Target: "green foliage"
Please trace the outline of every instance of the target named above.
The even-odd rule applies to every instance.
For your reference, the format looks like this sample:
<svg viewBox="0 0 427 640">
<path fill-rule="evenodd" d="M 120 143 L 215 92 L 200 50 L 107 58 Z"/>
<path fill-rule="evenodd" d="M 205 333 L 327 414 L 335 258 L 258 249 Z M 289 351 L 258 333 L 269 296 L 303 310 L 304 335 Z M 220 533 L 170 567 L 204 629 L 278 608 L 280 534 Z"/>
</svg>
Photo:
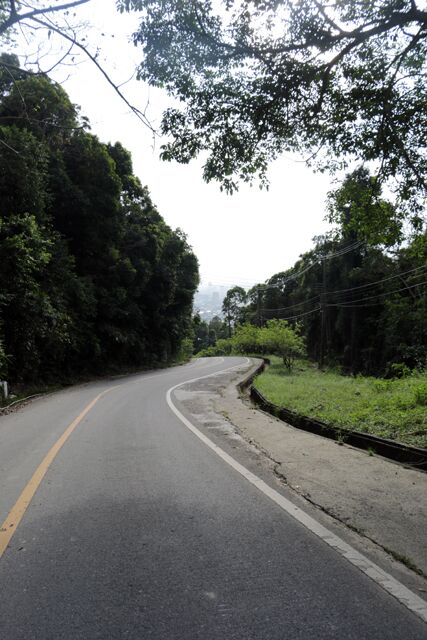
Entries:
<svg viewBox="0 0 427 640">
<path fill-rule="evenodd" d="M 289 149 L 306 154 L 316 166 L 334 171 L 357 159 L 374 164 L 377 179 L 394 181 L 401 202 L 417 203 L 417 196 L 424 197 L 426 188 L 425 125 L 426 13 L 411 0 L 367 2 L 351 0 L 329 4 L 312 0 L 296 3 L 292 0 L 268 0 L 264 2 L 229 0 L 223 3 L 171 0 L 117 0 L 118 10 L 143 12 L 133 41 L 142 47 L 142 61 L 138 70 L 139 78 L 154 86 L 165 88 L 180 106 L 172 106 L 163 113 L 162 130 L 170 139 L 163 147 L 162 158 L 185 163 L 200 154 L 207 154 L 203 175 L 206 180 L 218 179 L 227 191 L 232 192 L 240 181 L 251 181 L 257 176 L 265 185 L 267 163 Z M 392 215 L 391 209 L 377 214 Z"/>
<path fill-rule="evenodd" d="M 227 324 L 222 319 L 217 316 L 215 316 L 208 322 L 201 320 L 200 315 L 196 313 L 196 314 L 193 318 L 193 332 L 194 352 L 197 353 L 203 351 L 204 354 L 210 347 L 214 348 L 218 340 L 225 339 L 228 334 Z"/>
<path fill-rule="evenodd" d="M 314 247 L 300 256 L 299 260 L 288 270 L 274 275 L 256 293 L 255 289 L 248 293 L 248 304 L 240 312 L 242 317 L 253 317 L 258 322 L 266 318 L 288 319 L 292 327 L 299 322 L 300 335 L 304 336 L 308 357 L 319 362 L 322 354 L 324 362 L 348 374 L 395 375 L 389 372 L 390 363 L 401 363 L 408 371 L 426 368 L 427 361 L 427 233 L 419 232 L 408 237 L 404 246 L 399 247 L 394 244 L 404 227 L 376 217 L 377 204 L 381 210 L 382 202 L 377 185 L 364 170 L 358 170 L 346 178 L 343 184 L 329 198 L 338 227 L 325 236 L 314 238 Z"/>
<path fill-rule="evenodd" d="M 239 286 L 235 286 L 228 290 L 222 304 L 222 311 L 226 319 L 228 327 L 228 336 L 230 339 L 232 332 L 232 326 L 234 326 L 242 320 L 242 309 L 247 299 L 245 290 Z"/>
<path fill-rule="evenodd" d="M 265 324 L 267 325 L 259 331 L 259 344 L 264 354 L 269 353 L 279 355 L 288 371 L 292 370 L 296 358 L 302 358 L 305 354 L 305 348 L 304 339 L 300 336 L 296 330 L 292 329 L 286 321 L 278 319 L 272 319 Z"/>
<path fill-rule="evenodd" d="M 417 385 L 414 390 L 415 401 L 417 405 L 423 406 L 427 406 L 427 383 Z"/>
<path fill-rule="evenodd" d="M 186 362 L 190 359 L 193 354 L 193 342 L 191 338 L 184 338 L 181 343 L 179 351 L 177 356 L 177 360 L 181 362 Z"/>
<path fill-rule="evenodd" d="M 257 353 L 263 346 L 260 341 L 260 329 L 254 325 L 248 324 L 239 325 L 236 329 L 232 339 L 233 349 L 236 353 L 251 354 Z"/>
<path fill-rule="evenodd" d="M 427 447 L 427 415 L 424 402 L 427 397 L 427 374 L 418 373 L 407 378 L 384 381 L 362 376 L 352 377 L 343 376 L 331 371 L 320 371 L 313 365 L 299 361 L 297 366 L 291 375 L 278 358 L 273 356 L 271 366 L 255 380 L 255 386 L 271 402 L 306 416 L 312 417 L 344 429 L 351 429 L 374 434 L 416 446 Z"/>
<path fill-rule="evenodd" d="M 291 372 L 295 358 L 300 357 L 305 354 L 304 341 L 302 337 L 284 321 L 280 320 L 272 320 L 268 322 L 266 327 L 260 328 L 250 324 L 238 325 L 232 338 L 217 340 L 216 344 L 200 351 L 198 356 L 212 356 L 236 354 L 274 353 L 280 355 L 287 369 Z"/>
<path fill-rule="evenodd" d="M 412 373 L 408 366 L 403 363 L 388 363 L 385 373 L 385 378 L 394 379 L 400 379 L 408 377 Z"/>
<path fill-rule="evenodd" d="M 216 344 L 209 347 L 201 350 L 197 355 L 199 357 L 206 357 L 227 356 L 233 354 L 233 343 L 231 339 L 218 339 Z"/>
<path fill-rule="evenodd" d="M 103 372 L 107 370 L 164 363 L 190 355 L 189 335 L 191 324 L 192 298 L 198 283 L 198 263 L 182 232 L 168 227 L 154 207 L 147 190 L 133 174 L 130 154 L 119 144 L 106 145 L 85 131 L 78 118 L 78 111 L 61 87 L 52 84 L 47 78 L 28 74 L 7 85 L 0 83 L 0 115 L 2 144 L 0 148 L 0 261 L 2 272 L 0 295 L 0 338 L 8 355 L 8 374 L 11 380 L 28 382 L 70 377 L 83 372 Z"/>
<path fill-rule="evenodd" d="M 2 204 L 1 215 L 5 217 L 12 215 L 22 215 L 30 213 L 40 221 L 44 220 L 46 209 L 50 196 L 48 189 L 48 165 L 49 151 L 44 141 L 38 140 L 31 130 L 20 128 L 14 124 L 10 126 L 0 126 L 0 135 L 3 142 L 0 155 L 0 199 Z M 2 121 L 0 103 L 0 122 Z"/>
<path fill-rule="evenodd" d="M 219 339 L 216 343 L 215 347 L 211 347 L 211 348 L 216 350 L 216 355 L 224 356 L 228 355 L 232 355 L 231 354 L 233 350 L 233 346 L 232 342 L 228 339 Z"/>
<path fill-rule="evenodd" d="M 381 185 L 377 178 L 370 176 L 366 168 L 362 167 L 346 176 L 340 188 L 330 192 L 328 196 L 328 221 L 337 224 L 345 236 L 367 241 L 372 245 L 382 245 L 393 246 L 402 239 L 402 216 L 391 203 L 381 198 Z"/>
</svg>

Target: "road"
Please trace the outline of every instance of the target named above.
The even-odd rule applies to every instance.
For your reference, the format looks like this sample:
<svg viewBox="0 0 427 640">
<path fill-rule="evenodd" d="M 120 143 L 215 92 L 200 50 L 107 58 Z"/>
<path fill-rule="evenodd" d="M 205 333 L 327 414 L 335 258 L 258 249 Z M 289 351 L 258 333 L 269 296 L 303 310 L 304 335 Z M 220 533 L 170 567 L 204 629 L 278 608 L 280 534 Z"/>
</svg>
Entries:
<svg viewBox="0 0 427 640">
<path fill-rule="evenodd" d="M 167 402 L 167 391 L 185 381 L 246 364 L 244 358 L 198 360 L 190 365 L 76 387 L 42 398 L 15 413 L 0 418 L 0 522 L 6 522 L 7 547 L 0 559 L 0 638 L 10 640 L 111 639 L 202 640 L 274 640 L 313 639 L 426 640 L 426 624 L 268 498 L 190 431 Z M 71 425 L 59 451 L 52 448 Z"/>
</svg>

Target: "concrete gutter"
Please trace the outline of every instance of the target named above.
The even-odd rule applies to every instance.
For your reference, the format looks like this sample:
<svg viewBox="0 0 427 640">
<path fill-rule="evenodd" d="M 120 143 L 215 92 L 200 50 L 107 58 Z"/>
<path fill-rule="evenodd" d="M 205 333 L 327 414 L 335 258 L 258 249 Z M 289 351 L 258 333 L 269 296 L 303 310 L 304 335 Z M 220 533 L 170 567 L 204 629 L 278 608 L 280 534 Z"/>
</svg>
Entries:
<svg viewBox="0 0 427 640">
<path fill-rule="evenodd" d="M 324 437 L 303 431 L 258 410 L 241 400 L 235 379 L 230 381 L 213 400 L 215 412 L 224 416 L 244 439 L 255 446 L 272 460 L 277 477 L 304 498 L 348 527 L 378 545 L 388 553 L 411 569 L 427 577 L 427 475 L 359 449 Z M 261 363 L 254 360 L 254 368 L 247 377 L 254 376 Z"/>
<path fill-rule="evenodd" d="M 252 384 L 254 380 L 264 369 L 265 365 L 270 363 L 264 357 L 255 370 L 238 385 L 239 391 L 244 394 L 249 388 L 249 394 L 251 399 L 257 407 L 292 426 L 296 427 L 305 431 L 351 445 L 385 457 L 421 471 L 427 471 L 427 450 L 370 434 L 338 427 L 297 413 L 274 404 L 267 400 Z"/>
</svg>

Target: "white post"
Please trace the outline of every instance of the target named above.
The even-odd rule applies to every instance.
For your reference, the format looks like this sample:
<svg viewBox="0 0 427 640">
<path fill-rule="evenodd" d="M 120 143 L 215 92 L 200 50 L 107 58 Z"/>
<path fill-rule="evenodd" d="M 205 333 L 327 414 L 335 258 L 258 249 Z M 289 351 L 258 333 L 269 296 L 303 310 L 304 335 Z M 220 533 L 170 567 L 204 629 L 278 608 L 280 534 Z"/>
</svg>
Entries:
<svg viewBox="0 0 427 640">
<path fill-rule="evenodd" d="M 4 399 L 7 399 L 9 394 L 8 393 L 8 385 L 7 381 L 0 381 L 0 388 L 3 395 Z"/>
</svg>

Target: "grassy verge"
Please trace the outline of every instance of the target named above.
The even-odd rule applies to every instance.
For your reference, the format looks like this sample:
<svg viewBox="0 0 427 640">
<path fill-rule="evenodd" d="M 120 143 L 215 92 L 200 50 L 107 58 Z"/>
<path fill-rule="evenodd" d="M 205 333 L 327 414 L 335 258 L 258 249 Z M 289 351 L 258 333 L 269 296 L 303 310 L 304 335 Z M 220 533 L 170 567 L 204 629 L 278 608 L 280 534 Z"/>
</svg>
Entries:
<svg viewBox="0 0 427 640">
<path fill-rule="evenodd" d="M 342 376 L 332 371 L 320 372 L 312 363 L 298 362 L 293 372 L 289 374 L 278 358 L 273 356 L 271 360 L 271 366 L 254 381 L 255 387 L 271 402 L 303 415 L 318 419 L 324 422 L 344 428 L 365 432 L 420 447 L 427 448 L 427 373 L 420 373 L 401 380 L 381 380 L 374 378 L 359 376 L 355 378 Z"/>
</svg>

